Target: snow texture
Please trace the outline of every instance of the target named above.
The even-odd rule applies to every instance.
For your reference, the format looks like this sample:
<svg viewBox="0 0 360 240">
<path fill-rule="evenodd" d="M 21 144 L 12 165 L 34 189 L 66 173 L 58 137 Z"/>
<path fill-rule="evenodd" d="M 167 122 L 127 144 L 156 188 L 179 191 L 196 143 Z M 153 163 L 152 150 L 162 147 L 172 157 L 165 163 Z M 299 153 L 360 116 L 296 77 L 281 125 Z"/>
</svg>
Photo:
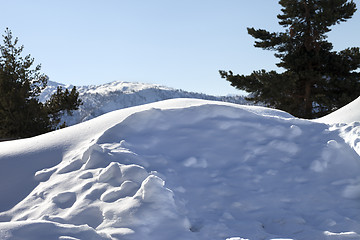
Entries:
<svg viewBox="0 0 360 240">
<path fill-rule="evenodd" d="M 329 123 L 327 124 L 344 123 L 349 124 L 353 122 L 359 122 L 360 120 L 360 113 L 359 109 L 360 103 L 360 97 L 357 98 L 357 99 L 340 109 L 328 115 L 317 120 L 318 122 Z"/>
<path fill-rule="evenodd" d="M 116 239 L 127 240 L 150 239 L 163 240 L 174 239 L 205 240 L 316 239 L 322 240 L 360 239 L 360 191 L 359 122 L 328 124 L 295 118 L 284 112 L 268 108 L 194 99 L 172 99 L 111 112 L 80 124 L 32 138 L 0 143 L 0 239 L 12 240 L 23 239 Z"/>
</svg>

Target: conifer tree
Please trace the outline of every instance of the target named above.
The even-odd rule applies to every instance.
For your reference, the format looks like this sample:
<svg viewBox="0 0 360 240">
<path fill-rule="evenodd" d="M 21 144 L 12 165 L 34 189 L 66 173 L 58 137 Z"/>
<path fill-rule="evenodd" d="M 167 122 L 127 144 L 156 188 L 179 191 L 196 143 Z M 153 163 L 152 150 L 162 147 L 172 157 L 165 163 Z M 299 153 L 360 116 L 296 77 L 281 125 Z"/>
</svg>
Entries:
<svg viewBox="0 0 360 240">
<path fill-rule="evenodd" d="M 77 91 L 75 85 L 70 92 L 68 89 L 63 90 L 61 86 L 60 86 L 54 94 L 44 104 L 47 110 L 47 113 L 50 118 L 53 125 L 58 126 L 60 123 L 62 114 L 66 114 L 72 116 L 72 110 L 76 110 L 80 104 L 82 104 L 81 100 L 79 98 L 79 94 Z M 67 123 L 61 123 L 60 127 L 65 127 Z"/>
<path fill-rule="evenodd" d="M 249 76 L 235 75 L 230 71 L 220 71 L 221 76 L 230 82 L 232 86 L 250 93 L 248 99 L 255 102 L 261 102 L 265 104 L 288 112 L 298 117 L 313 118 L 325 115 L 343 106 L 356 98 L 360 95 L 360 73 L 356 71 L 360 66 L 360 52 L 358 47 L 349 48 L 339 52 L 334 51 L 331 43 L 327 41 L 327 34 L 332 26 L 346 21 L 352 17 L 356 10 L 356 6 L 353 1 L 341 0 L 280 0 L 282 14 L 278 14 L 279 24 L 285 28 L 284 32 L 272 32 L 262 29 L 247 28 L 248 33 L 256 39 L 254 47 L 276 51 L 275 56 L 281 60 L 277 65 L 286 71 L 280 73 L 262 70 L 255 71 Z"/>
<path fill-rule="evenodd" d="M 44 103 L 39 102 L 38 97 L 42 90 L 46 87 L 48 79 L 46 75 L 40 73 L 41 66 L 39 65 L 32 69 L 34 59 L 29 55 L 22 57 L 23 46 L 17 47 L 18 42 L 18 38 L 13 39 L 12 32 L 8 29 L 6 29 L 3 41 L 3 45 L 0 45 L 1 54 L 0 57 L 0 139 L 13 139 L 38 135 L 58 128 L 60 120 L 60 116 L 62 112 L 76 110 L 81 103 L 75 88 L 70 92 L 67 90 L 63 91 L 60 87 L 57 92 L 48 102 Z"/>
</svg>

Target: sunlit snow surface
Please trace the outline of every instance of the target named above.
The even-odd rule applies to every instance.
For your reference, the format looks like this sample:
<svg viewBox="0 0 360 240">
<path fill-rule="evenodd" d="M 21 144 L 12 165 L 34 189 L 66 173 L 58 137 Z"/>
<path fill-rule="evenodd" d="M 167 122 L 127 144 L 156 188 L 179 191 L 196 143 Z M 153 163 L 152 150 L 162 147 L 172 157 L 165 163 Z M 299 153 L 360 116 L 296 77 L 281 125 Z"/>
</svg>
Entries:
<svg viewBox="0 0 360 240">
<path fill-rule="evenodd" d="M 29 139 L 0 143 L 0 239 L 85 239 L 165 240 L 174 239 L 204 240 L 215 239 L 229 240 L 292 239 L 360 239 L 360 157 L 355 151 L 360 138 L 358 129 L 359 123 L 340 123 L 332 125 L 294 118 L 289 114 L 271 109 L 192 99 L 174 99 L 116 111 L 68 128 Z"/>
<path fill-rule="evenodd" d="M 335 131 L 338 130 L 340 134 L 349 145 L 360 155 L 360 96 L 357 99 L 340 109 L 330 114 L 315 121 L 325 123 L 332 125 L 331 130 Z"/>
<path fill-rule="evenodd" d="M 329 123 L 327 124 L 344 123 L 349 124 L 353 122 L 360 122 L 360 97 L 359 97 L 353 101 L 342 108 L 328 115 L 317 120 L 318 122 Z"/>
</svg>

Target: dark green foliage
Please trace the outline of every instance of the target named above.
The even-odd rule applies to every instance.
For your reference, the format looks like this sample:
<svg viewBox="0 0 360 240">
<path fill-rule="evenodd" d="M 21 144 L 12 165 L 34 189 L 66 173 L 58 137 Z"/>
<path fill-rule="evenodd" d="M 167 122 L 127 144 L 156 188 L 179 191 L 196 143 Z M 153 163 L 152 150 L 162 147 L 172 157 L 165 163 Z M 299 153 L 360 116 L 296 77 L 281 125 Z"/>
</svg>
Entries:
<svg viewBox="0 0 360 240">
<path fill-rule="evenodd" d="M 231 82 L 232 86 L 250 93 L 248 99 L 257 102 L 262 102 L 270 106 L 284 110 L 298 117 L 311 118 L 322 116 L 345 105 L 359 96 L 360 90 L 360 73 L 356 72 L 360 65 L 360 52 L 358 47 L 338 52 L 332 50 L 333 46 L 326 39 L 331 26 L 350 19 L 356 10 L 356 6 L 353 1 L 341 0 L 280 0 L 279 3 L 282 7 L 282 14 L 278 14 L 279 24 L 285 28 L 285 32 L 271 33 L 266 30 L 260 29 L 248 28 L 248 33 L 256 39 L 254 47 L 277 51 L 275 55 L 281 61 L 276 65 L 286 70 L 282 73 L 270 72 L 263 70 L 253 72 L 250 76 L 235 75 L 231 72 L 220 71 L 221 76 Z"/>
<path fill-rule="evenodd" d="M 38 97 L 41 91 L 46 87 L 48 79 L 46 75 L 40 73 L 40 64 L 33 69 L 31 68 L 35 60 L 29 55 L 23 58 L 21 54 L 23 50 L 23 46 L 17 47 L 18 39 L 13 39 L 11 31 L 6 28 L 3 43 L 0 47 L 1 51 L 0 62 L 0 139 L 12 139 L 33 136 L 57 129 L 59 124 L 61 113 L 65 111 L 69 113 L 73 110 L 77 109 L 81 102 L 74 87 L 70 93 L 67 89 L 64 91 L 59 87 L 57 93 L 52 96 L 50 100 L 45 103 L 39 102 Z"/>
<path fill-rule="evenodd" d="M 68 89 L 63 90 L 62 87 L 58 87 L 57 92 L 52 95 L 49 100 L 46 101 L 45 106 L 48 112 L 47 112 L 52 122 L 55 126 L 59 125 L 61 117 L 64 113 L 65 113 L 71 116 L 72 114 L 72 110 L 77 110 L 79 105 L 81 104 L 81 100 L 79 98 L 79 94 L 74 86 L 70 92 Z M 60 127 L 65 127 L 67 123 L 62 123 Z"/>
</svg>

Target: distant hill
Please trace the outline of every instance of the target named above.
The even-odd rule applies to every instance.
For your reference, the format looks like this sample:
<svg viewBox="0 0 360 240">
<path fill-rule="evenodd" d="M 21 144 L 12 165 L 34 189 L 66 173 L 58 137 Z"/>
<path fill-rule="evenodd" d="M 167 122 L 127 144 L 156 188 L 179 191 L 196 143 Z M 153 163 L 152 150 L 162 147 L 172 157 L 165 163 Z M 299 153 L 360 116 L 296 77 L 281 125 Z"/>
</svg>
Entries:
<svg viewBox="0 0 360 240">
<path fill-rule="evenodd" d="M 74 112 L 73 116 L 65 116 L 64 119 L 68 125 L 73 125 L 96 117 L 109 112 L 120 109 L 169 99 L 180 98 L 190 98 L 210 100 L 249 105 L 250 104 L 241 96 L 215 96 L 192 92 L 185 91 L 154 84 L 150 84 L 116 81 L 100 85 L 77 86 L 80 96 L 83 101 L 83 105 L 78 110 Z M 71 88 L 74 86 L 49 81 L 46 89 L 42 93 L 40 97 L 40 101 L 45 102 L 56 90 L 58 85 L 64 88 Z"/>
</svg>

